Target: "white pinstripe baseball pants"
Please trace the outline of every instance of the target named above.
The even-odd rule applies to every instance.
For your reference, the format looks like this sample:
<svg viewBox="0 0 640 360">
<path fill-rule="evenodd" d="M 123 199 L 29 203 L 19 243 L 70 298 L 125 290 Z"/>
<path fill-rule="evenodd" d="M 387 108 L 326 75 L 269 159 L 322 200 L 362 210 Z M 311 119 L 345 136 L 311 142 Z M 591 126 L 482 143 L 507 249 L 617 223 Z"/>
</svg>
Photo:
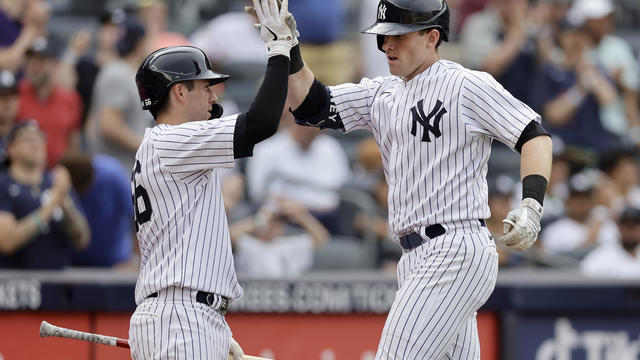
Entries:
<svg viewBox="0 0 640 360">
<path fill-rule="evenodd" d="M 132 360 L 150 359 L 158 360 L 165 359 L 227 360 L 231 333 L 230 329 L 222 315 L 205 304 L 195 302 L 195 290 L 170 287 L 158 292 L 158 298 L 146 298 L 136 309 L 130 320 L 129 338 Z"/>
<path fill-rule="evenodd" d="M 380 360 L 421 359 L 427 360 L 480 359 L 479 341 L 476 320 L 476 312 L 486 301 L 494 289 L 498 271 L 498 257 L 493 239 L 487 229 L 477 224 L 468 224 L 467 228 L 453 228 L 441 236 L 431 239 L 426 238 L 425 243 L 410 251 L 403 254 L 398 265 L 398 279 L 399 289 L 385 324 L 377 352 L 376 359 Z"/>
</svg>

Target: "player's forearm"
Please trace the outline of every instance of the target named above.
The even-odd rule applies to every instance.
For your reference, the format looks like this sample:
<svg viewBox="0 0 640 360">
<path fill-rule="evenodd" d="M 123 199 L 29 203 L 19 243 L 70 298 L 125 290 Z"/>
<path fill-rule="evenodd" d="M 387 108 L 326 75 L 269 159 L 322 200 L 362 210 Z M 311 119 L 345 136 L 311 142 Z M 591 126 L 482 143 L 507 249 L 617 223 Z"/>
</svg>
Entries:
<svg viewBox="0 0 640 360">
<path fill-rule="evenodd" d="M 288 85 L 288 93 L 287 100 L 290 105 L 292 110 L 296 110 L 304 101 L 314 81 L 315 77 L 310 68 L 305 64 L 303 68 L 296 73 L 289 76 Z"/>
<path fill-rule="evenodd" d="M 542 135 L 531 139 L 522 145 L 521 158 L 521 178 L 523 179 L 529 175 L 540 175 L 548 180 L 551 172 L 552 154 L 552 142 L 549 136 Z"/>
</svg>

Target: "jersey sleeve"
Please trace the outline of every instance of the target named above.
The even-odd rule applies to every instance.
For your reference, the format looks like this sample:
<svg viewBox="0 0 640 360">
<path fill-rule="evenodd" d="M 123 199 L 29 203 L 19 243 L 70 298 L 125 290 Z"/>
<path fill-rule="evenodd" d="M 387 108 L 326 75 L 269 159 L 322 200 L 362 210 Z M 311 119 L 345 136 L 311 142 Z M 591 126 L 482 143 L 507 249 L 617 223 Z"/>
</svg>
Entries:
<svg viewBox="0 0 640 360">
<path fill-rule="evenodd" d="M 523 131 L 531 121 L 541 123 L 541 117 L 528 106 L 514 97 L 506 90 L 488 73 L 478 72 L 471 72 L 461 84 L 459 109 L 461 118 L 465 123 L 472 134 L 489 136 L 498 140 L 515 150 L 516 145 Z"/>
<path fill-rule="evenodd" d="M 378 77 L 373 79 L 363 78 L 359 84 L 347 83 L 329 87 L 330 93 L 330 117 L 338 114 L 343 124 L 343 132 L 348 132 L 357 129 L 371 130 L 371 117 L 370 113 L 375 97 L 386 82 L 384 77 Z"/>
<path fill-rule="evenodd" d="M 216 168 L 229 168 L 234 166 L 234 133 L 237 114 L 217 119 L 191 122 L 161 129 L 151 140 L 155 151 L 158 155 L 161 163 L 169 172 L 182 181 L 196 173 Z"/>
</svg>

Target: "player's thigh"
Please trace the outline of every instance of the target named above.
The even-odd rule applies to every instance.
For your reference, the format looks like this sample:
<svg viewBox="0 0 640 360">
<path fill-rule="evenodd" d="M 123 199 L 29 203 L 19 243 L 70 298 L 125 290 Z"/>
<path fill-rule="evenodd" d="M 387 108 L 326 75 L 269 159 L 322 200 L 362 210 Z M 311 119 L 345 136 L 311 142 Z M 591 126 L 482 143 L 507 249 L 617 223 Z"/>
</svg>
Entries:
<svg viewBox="0 0 640 360">
<path fill-rule="evenodd" d="M 166 303 L 146 301 L 138 307 L 131 318 L 129 333 L 132 359 L 227 359 L 229 344 L 231 334 L 223 316 L 201 304 Z"/>
<path fill-rule="evenodd" d="M 443 356 L 454 340 L 455 335 L 475 312 L 486 300 L 494 288 L 497 275 L 497 256 L 495 245 L 488 235 L 483 232 L 470 234 L 448 234 L 431 243 L 420 259 L 411 259 L 411 264 L 404 264 L 404 277 L 386 321 L 378 351 L 378 359 L 412 359 L 416 358 L 437 359 Z"/>
<path fill-rule="evenodd" d="M 454 341 L 441 360 L 480 360 L 480 346 L 477 325 L 476 313 L 472 317 L 467 320 L 463 327 L 459 330 L 454 339 Z"/>
</svg>

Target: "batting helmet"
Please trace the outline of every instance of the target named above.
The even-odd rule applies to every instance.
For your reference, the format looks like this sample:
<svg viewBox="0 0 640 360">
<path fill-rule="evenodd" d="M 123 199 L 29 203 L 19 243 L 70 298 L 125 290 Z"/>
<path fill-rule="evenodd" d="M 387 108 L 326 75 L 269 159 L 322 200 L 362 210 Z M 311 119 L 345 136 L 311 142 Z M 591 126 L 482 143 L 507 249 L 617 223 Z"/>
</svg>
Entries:
<svg viewBox="0 0 640 360">
<path fill-rule="evenodd" d="M 445 0 L 380 0 L 378 5 L 377 18 L 376 22 L 370 27 L 362 31 L 364 33 L 377 35 L 378 47 L 382 52 L 382 46 L 384 42 L 384 36 L 389 35 L 402 35 L 425 29 L 435 28 L 439 30 L 442 41 L 448 41 L 450 10 Z"/>
<path fill-rule="evenodd" d="M 161 103 L 165 98 L 172 85 L 178 82 L 190 80 L 209 80 L 211 85 L 226 81 L 230 76 L 214 72 L 208 57 L 201 49 L 190 46 L 173 46 L 157 50 L 147 56 L 138 69 L 136 76 L 136 82 L 143 109 L 147 110 Z"/>
</svg>

